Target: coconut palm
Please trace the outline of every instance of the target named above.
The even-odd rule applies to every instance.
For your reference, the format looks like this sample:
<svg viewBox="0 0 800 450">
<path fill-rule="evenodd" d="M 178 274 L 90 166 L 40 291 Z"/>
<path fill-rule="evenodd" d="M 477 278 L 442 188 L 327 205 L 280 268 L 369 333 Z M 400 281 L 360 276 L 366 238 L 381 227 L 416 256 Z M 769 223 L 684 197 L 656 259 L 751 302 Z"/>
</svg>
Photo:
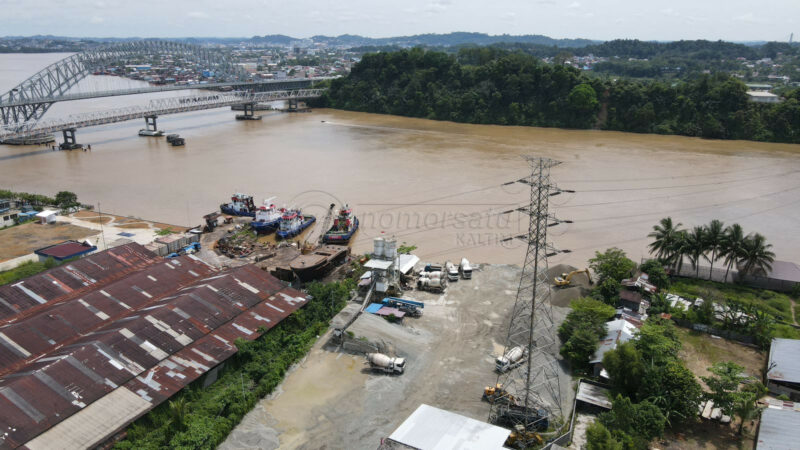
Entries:
<svg viewBox="0 0 800 450">
<path fill-rule="evenodd" d="M 672 259 L 675 244 L 680 230 L 681 223 L 673 224 L 671 217 L 667 217 L 661 219 L 658 225 L 653 226 L 654 231 L 647 235 L 655 240 L 649 246 L 651 254 L 655 253 L 656 258 L 663 261 Z"/>
<path fill-rule="evenodd" d="M 696 271 L 696 278 L 699 278 L 699 261 L 706 251 L 707 246 L 706 243 L 706 232 L 704 226 L 694 226 L 691 232 L 687 233 L 686 238 L 687 253 L 692 266 Z"/>
<path fill-rule="evenodd" d="M 720 256 L 724 257 L 724 263 L 726 266 L 725 281 L 727 282 L 729 272 L 731 268 L 743 255 L 743 245 L 745 237 L 742 227 L 738 224 L 729 225 L 725 230 L 725 234 L 720 251 Z"/>
<path fill-rule="evenodd" d="M 774 262 L 775 254 L 770 249 L 772 245 L 766 243 L 765 237 L 758 233 L 754 233 L 747 236 L 744 241 L 742 256 L 738 262 L 742 267 L 741 272 L 745 274 L 761 274 L 766 275 L 772 268 L 772 262 Z"/>
<path fill-rule="evenodd" d="M 704 257 L 710 264 L 709 280 L 711 280 L 713 273 L 713 265 L 719 256 L 723 243 L 725 237 L 724 232 L 724 225 L 720 220 L 714 219 L 705 228 L 705 235 L 706 253 Z M 708 252 L 711 254 L 709 259 Z"/>
<path fill-rule="evenodd" d="M 669 257 L 668 261 L 671 266 L 675 268 L 675 274 L 680 275 L 684 259 L 690 252 L 688 234 L 686 230 L 679 230 L 676 234 L 674 239 L 671 244 L 669 252 L 670 257 Z"/>
</svg>

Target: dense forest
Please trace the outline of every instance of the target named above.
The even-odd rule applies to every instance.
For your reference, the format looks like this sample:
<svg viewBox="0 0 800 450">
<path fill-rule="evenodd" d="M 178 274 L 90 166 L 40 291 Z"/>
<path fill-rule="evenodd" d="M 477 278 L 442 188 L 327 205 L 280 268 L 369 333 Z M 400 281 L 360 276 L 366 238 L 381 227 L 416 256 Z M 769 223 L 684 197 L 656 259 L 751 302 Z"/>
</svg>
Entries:
<svg viewBox="0 0 800 450">
<path fill-rule="evenodd" d="M 529 54 L 492 47 L 461 48 L 456 55 L 417 48 L 387 53 L 366 54 L 347 77 L 333 80 L 329 91 L 316 105 L 350 110 L 470 123 L 574 128 L 592 128 L 647 133 L 676 134 L 709 138 L 738 139 L 800 143 L 800 88 L 787 92 L 785 101 L 779 104 L 756 104 L 748 101 L 745 84 L 725 74 L 703 75 L 678 82 L 618 80 L 588 75 L 574 68 L 559 64 L 547 64 Z"/>
</svg>

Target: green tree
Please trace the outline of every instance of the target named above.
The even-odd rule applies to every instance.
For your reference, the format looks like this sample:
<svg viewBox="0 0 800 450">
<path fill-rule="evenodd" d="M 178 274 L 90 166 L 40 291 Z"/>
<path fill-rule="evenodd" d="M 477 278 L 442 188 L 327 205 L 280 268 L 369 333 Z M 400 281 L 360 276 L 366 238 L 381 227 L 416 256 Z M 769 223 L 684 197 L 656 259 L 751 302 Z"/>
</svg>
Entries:
<svg viewBox="0 0 800 450">
<path fill-rule="evenodd" d="M 757 416 L 760 409 L 757 402 L 762 397 L 767 394 L 768 390 L 761 382 L 755 382 L 745 386 L 734 401 L 733 411 L 740 419 L 738 430 L 740 436 L 743 432 L 744 423 Z"/>
<path fill-rule="evenodd" d="M 647 236 L 653 239 L 653 243 L 649 244 L 650 253 L 654 255 L 658 259 L 664 261 L 672 261 L 674 254 L 676 241 L 679 237 L 681 223 L 674 224 L 671 217 L 661 218 L 660 223 L 653 227 L 653 231 Z"/>
<path fill-rule="evenodd" d="M 649 281 L 661 290 L 669 288 L 670 284 L 670 280 L 662 263 L 656 259 L 651 259 L 642 264 L 639 269 L 642 273 L 647 273 L 649 277 Z"/>
<path fill-rule="evenodd" d="M 619 300 L 620 283 L 616 280 L 612 278 L 607 278 L 597 284 L 596 291 L 600 297 L 607 305 L 616 306 Z"/>
<path fill-rule="evenodd" d="M 744 274 L 757 275 L 765 275 L 771 270 L 775 255 L 770 249 L 772 245 L 766 243 L 765 237 L 757 232 L 746 237 L 743 244 L 742 255 L 740 260 L 741 270 Z"/>
<path fill-rule="evenodd" d="M 646 364 L 660 364 L 671 360 L 677 357 L 678 352 L 681 348 L 681 343 L 672 322 L 667 320 L 651 317 L 643 324 L 638 333 L 634 342 L 636 347 Z"/>
<path fill-rule="evenodd" d="M 707 253 L 706 255 L 706 259 L 710 264 L 709 280 L 711 280 L 713 272 L 713 267 L 714 263 L 718 258 L 724 246 L 725 235 L 724 232 L 724 225 L 720 220 L 714 219 L 705 227 L 705 235 L 706 253 L 711 252 L 710 258 Z"/>
<path fill-rule="evenodd" d="M 640 386 L 637 398 L 648 400 L 660 408 L 666 419 L 672 425 L 688 421 L 696 417 L 697 409 L 702 397 L 702 389 L 691 371 L 685 367 L 675 354 L 672 359 L 661 365 L 654 365 L 646 366 L 644 375 L 640 381 Z"/>
<path fill-rule="evenodd" d="M 705 396 L 714 402 L 715 406 L 721 408 L 722 412 L 727 415 L 734 415 L 734 408 L 739 396 L 738 388 L 740 383 L 746 378 L 743 374 L 744 368 L 732 362 L 729 361 L 725 362 L 718 362 L 708 369 L 713 374 L 709 376 L 700 377 L 708 387 L 710 392 Z"/>
<path fill-rule="evenodd" d="M 595 252 L 595 257 L 589 260 L 590 266 L 599 277 L 599 283 L 609 278 L 619 282 L 623 279 L 630 276 L 637 265 L 626 256 L 625 252 L 615 247 L 607 249 L 604 253 L 599 252 Z"/>
<path fill-rule="evenodd" d="M 603 366 L 609 375 L 611 383 L 614 387 L 615 391 L 626 396 L 634 397 L 639 390 L 645 372 L 645 368 L 640 354 L 633 342 L 625 342 L 616 348 L 605 353 L 603 359 Z"/>
<path fill-rule="evenodd" d="M 726 267 L 725 281 L 727 282 L 729 272 L 733 265 L 744 256 L 744 244 L 745 236 L 742 227 L 738 224 L 734 224 L 727 227 L 726 228 L 720 251 L 720 255 L 724 257 L 724 263 Z"/>
<path fill-rule="evenodd" d="M 56 205 L 63 209 L 78 205 L 77 199 L 77 195 L 71 192 L 67 191 L 61 191 L 56 194 L 55 201 Z"/>
<path fill-rule="evenodd" d="M 662 436 L 665 426 L 666 421 L 664 416 L 659 408 L 648 401 L 643 401 L 639 403 L 633 403 L 630 398 L 617 395 L 613 402 L 611 411 L 601 413 L 598 418 L 601 423 L 611 430 L 619 430 L 629 435 L 642 437 L 644 441 L 649 441 L 654 438 Z"/>
<path fill-rule="evenodd" d="M 590 359 L 597 349 L 598 345 L 598 337 L 593 331 L 584 327 L 576 329 L 560 349 L 560 354 L 569 361 L 573 369 L 577 371 L 584 371 L 588 369 Z"/>
<path fill-rule="evenodd" d="M 623 445 L 615 439 L 613 438 L 611 433 L 599 420 L 595 420 L 586 430 L 586 438 L 587 442 L 586 446 L 586 450 L 623 450 Z"/>
<path fill-rule="evenodd" d="M 695 226 L 687 235 L 686 244 L 688 248 L 688 255 L 692 268 L 696 270 L 696 277 L 699 278 L 699 266 L 701 257 L 705 254 L 707 248 L 706 231 L 704 227 L 700 226 Z"/>
</svg>

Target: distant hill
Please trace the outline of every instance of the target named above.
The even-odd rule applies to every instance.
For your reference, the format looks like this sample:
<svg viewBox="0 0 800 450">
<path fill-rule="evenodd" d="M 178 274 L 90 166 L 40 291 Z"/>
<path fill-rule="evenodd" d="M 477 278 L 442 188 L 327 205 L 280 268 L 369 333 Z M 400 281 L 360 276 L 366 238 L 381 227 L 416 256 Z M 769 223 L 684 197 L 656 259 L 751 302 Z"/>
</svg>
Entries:
<svg viewBox="0 0 800 450">
<path fill-rule="evenodd" d="M 555 39 L 541 35 L 490 35 L 483 33 L 461 32 L 455 32 L 444 34 L 426 34 L 381 38 L 373 38 L 347 34 L 336 36 L 315 35 L 308 39 L 316 43 L 321 43 L 331 46 L 351 47 L 372 46 L 392 46 L 409 47 L 421 45 L 426 46 L 439 46 L 443 47 L 465 45 L 488 45 L 507 42 L 512 42 L 573 48 L 585 46 L 602 42 L 586 39 Z M 271 35 L 269 36 L 255 36 L 250 40 L 255 43 L 286 45 L 294 41 L 301 41 L 306 40 L 282 35 Z"/>
</svg>

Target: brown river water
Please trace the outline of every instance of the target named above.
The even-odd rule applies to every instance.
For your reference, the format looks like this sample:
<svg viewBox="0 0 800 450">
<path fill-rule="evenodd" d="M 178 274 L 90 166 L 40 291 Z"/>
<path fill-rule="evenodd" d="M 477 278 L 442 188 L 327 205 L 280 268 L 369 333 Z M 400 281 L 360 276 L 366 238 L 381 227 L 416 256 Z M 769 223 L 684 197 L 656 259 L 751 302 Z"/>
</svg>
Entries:
<svg viewBox="0 0 800 450">
<path fill-rule="evenodd" d="M 660 217 L 669 216 L 689 227 L 715 219 L 742 224 L 746 232 L 759 231 L 767 237 L 779 259 L 798 261 L 800 254 L 800 146 L 593 131 L 471 125 L 331 110 L 315 110 L 311 113 L 265 113 L 262 121 L 238 122 L 228 108 L 159 117 L 159 127 L 187 138 L 186 147 L 171 147 L 161 138 L 138 137 L 143 120 L 77 130 L 78 143 L 91 144 L 93 151 L 50 151 L 42 147 L 0 146 L 0 188 L 49 194 L 62 190 L 73 190 L 84 203 L 100 204 L 102 211 L 183 225 L 196 225 L 234 192 L 250 193 L 260 200 L 274 196 L 278 205 L 298 206 L 321 219 L 328 204 L 346 202 L 353 207 L 362 224 L 353 244 L 356 251 L 369 250 L 373 237 L 390 236 L 419 247 L 416 254 L 428 261 L 458 260 L 464 256 L 475 262 L 523 263 L 523 242 L 501 240 L 527 231 L 527 216 L 521 213 L 499 214 L 527 203 L 530 189 L 522 184 L 502 185 L 530 174 L 522 155 L 546 156 L 564 162 L 550 172 L 558 187 L 577 191 L 550 197 L 550 213 L 575 222 L 548 228 L 549 238 L 556 247 L 573 251 L 550 258 L 550 265 L 565 262 L 583 266 L 594 251 L 617 245 L 635 260 L 647 255 L 647 234 Z M 0 91 L 5 92 L 31 74 L 66 55 L 11 55 L 0 55 Z M 186 91 L 147 95 L 116 97 L 56 104 L 44 118 L 140 104 L 157 97 L 186 95 Z M 137 85 L 127 79 L 91 76 L 77 89 L 105 89 Z"/>
</svg>

